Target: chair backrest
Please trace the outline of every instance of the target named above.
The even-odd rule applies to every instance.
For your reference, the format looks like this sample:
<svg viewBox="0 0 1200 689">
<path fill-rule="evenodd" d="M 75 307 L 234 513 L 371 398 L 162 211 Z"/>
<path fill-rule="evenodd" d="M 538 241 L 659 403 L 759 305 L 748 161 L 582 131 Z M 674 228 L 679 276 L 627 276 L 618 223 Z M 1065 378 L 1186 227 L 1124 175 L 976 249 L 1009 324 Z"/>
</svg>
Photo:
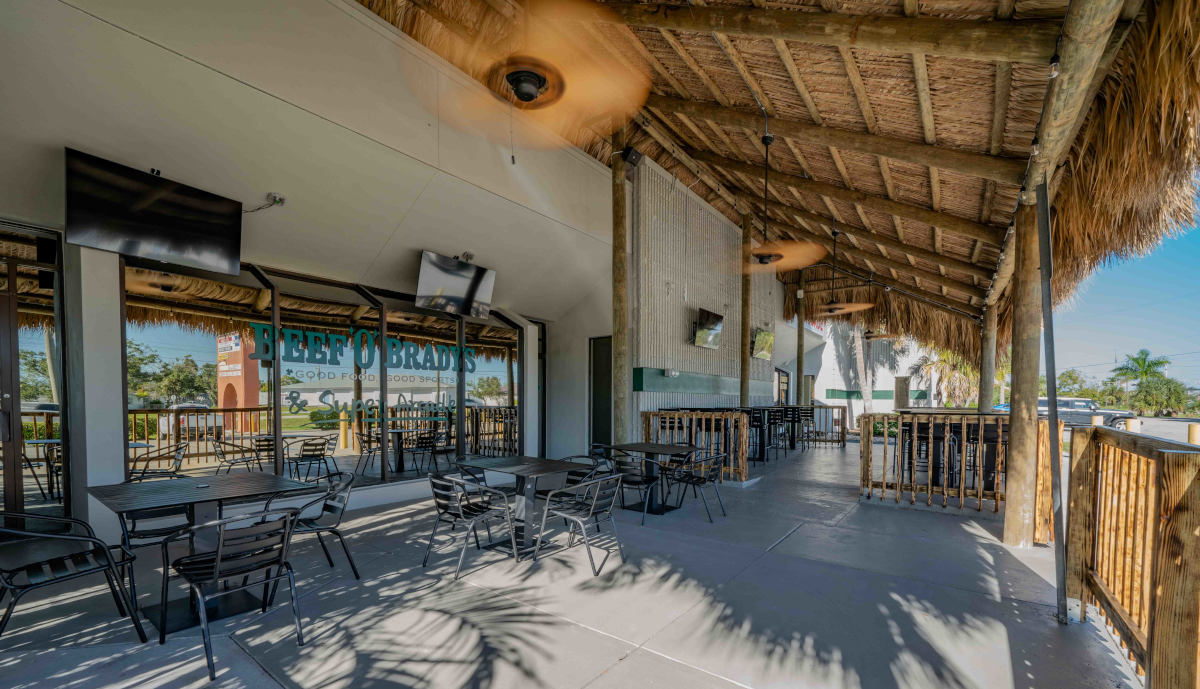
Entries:
<svg viewBox="0 0 1200 689">
<path fill-rule="evenodd" d="M 643 458 L 634 456 L 626 453 L 614 450 L 610 459 L 614 472 L 627 476 L 643 476 Z"/>
<path fill-rule="evenodd" d="M 302 515 L 310 507 L 321 504 L 321 513 L 313 519 L 321 526 L 336 528 L 340 523 L 348 502 L 351 489 L 355 481 L 355 475 L 345 472 L 336 472 L 325 477 L 329 483 L 329 487 L 324 495 L 301 508 L 298 514 Z"/>
<path fill-rule="evenodd" d="M 579 464 L 579 468 L 567 471 L 565 485 L 576 485 L 590 480 L 603 473 L 602 469 L 607 465 L 607 460 L 591 455 L 575 455 L 566 457 L 561 460 Z"/>
<path fill-rule="evenodd" d="M 135 460 L 143 463 L 140 472 L 131 472 L 131 480 L 135 481 L 152 469 L 151 464 L 171 457 L 171 470 L 176 472 L 180 471 L 189 444 L 185 441 L 180 441 L 152 451 Z M 49 446 L 47 458 L 50 458 L 49 449 L 59 450 L 54 446 Z"/>
<path fill-rule="evenodd" d="M 356 433 L 359 443 L 360 451 L 364 452 L 374 450 L 379 443 L 378 438 L 374 433 L 364 431 L 360 431 Z"/>
<path fill-rule="evenodd" d="M 321 459 L 327 456 L 328 442 L 326 438 L 320 437 L 304 439 L 299 448 L 298 458 L 303 459 Z"/>
<path fill-rule="evenodd" d="M 715 482 L 719 480 L 727 457 L 725 453 L 715 453 L 694 458 L 691 465 L 693 474 L 707 482 Z"/>
<path fill-rule="evenodd" d="M 414 434 L 413 448 L 418 451 L 427 451 L 435 449 L 437 445 L 437 431 L 434 429 L 422 430 Z"/>
<path fill-rule="evenodd" d="M 257 436 L 253 438 L 253 448 L 255 453 L 261 456 L 267 454 L 273 455 L 275 447 L 275 439 L 273 435 L 267 435 L 265 436 Z"/>
<path fill-rule="evenodd" d="M 590 498 L 590 506 L 588 517 L 610 513 L 618 500 L 620 493 L 620 485 L 622 478 L 619 474 L 593 479 L 580 484 L 576 488 L 585 492 Z"/>
<path fill-rule="evenodd" d="M 466 492 L 466 481 L 447 476 L 437 476 L 430 474 L 429 479 L 435 507 L 439 514 L 448 514 L 458 517 L 462 517 L 461 502 Z"/>
<path fill-rule="evenodd" d="M 282 567 L 285 561 L 297 513 L 296 509 L 278 509 L 230 517 L 203 525 L 197 525 L 188 530 L 193 533 L 202 529 L 216 529 L 216 548 L 207 552 L 196 552 L 178 559 L 175 568 L 193 582 L 216 582 L 231 577 L 248 575 L 269 568 Z"/>
</svg>

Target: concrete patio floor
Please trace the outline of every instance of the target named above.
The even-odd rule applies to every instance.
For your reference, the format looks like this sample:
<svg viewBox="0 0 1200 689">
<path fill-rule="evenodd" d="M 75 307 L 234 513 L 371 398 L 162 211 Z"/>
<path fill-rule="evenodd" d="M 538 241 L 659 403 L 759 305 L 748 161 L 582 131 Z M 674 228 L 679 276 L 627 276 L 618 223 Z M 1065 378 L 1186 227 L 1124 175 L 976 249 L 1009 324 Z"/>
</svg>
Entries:
<svg viewBox="0 0 1200 689">
<path fill-rule="evenodd" d="M 1060 627 L 1054 620 L 1052 549 L 1012 550 L 998 542 L 1001 521 L 985 513 L 939 513 L 857 501 L 857 445 L 845 448 L 794 453 L 754 470 L 761 480 L 747 486 L 722 489 L 729 515 L 709 524 L 699 500 L 687 499 L 682 510 L 638 524 L 639 514 L 622 510 L 618 517 L 626 558 L 613 552 L 601 577 L 592 577 L 582 546 L 518 564 L 493 552 L 469 550 L 462 579 L 451 580 L 457 552 L 442 538 L 428 569 L 420 565 L 432 513 L 428 501 L 349 513 L 345 529 L 363 577 L 354 581 L 338 550 L 331 570 L 313 539 L 298 540 L 292 560 L 297 570 L 307 644 L 297 648 L 285 596 L 265 615 L 252 613 L 213 624 L 218 682 L 208 683 L 198 629 L 139 645 L 128 621 L 118 617 L 102 580 L 24 600 L 0 644 L 0 687 L 277 687 L 382 689 L 393 687 L 695 688 L 758 687 L 1086 689 L 1141 686 L 1105 630 L 1094 623 Z M 148 549 L 138 563 L 142 605 L 158 599 L 157 552 Z"/>
</svg>

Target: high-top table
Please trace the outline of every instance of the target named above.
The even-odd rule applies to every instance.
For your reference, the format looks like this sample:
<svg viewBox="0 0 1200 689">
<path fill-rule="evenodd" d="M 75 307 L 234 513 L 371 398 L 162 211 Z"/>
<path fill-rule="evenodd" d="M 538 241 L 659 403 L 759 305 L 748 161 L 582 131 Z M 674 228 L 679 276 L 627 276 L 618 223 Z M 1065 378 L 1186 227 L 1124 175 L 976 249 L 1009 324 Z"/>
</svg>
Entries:
<svg viewBox="0 0 1200 689">
<path fill-rule="evenodd" d="M 189 505 L 192 524 L 199 525 L 219 519 L 222 502 L 265 497 L 280 493 L 312 491 L 315 486 L 265 472 L 247 472 L 221 475 L 126 483 L 89 487 L 88 493 L 124 520 L 126 514 L 149 509 Z M 207 612 L 209 621 L 261 607 L 263 601 L 248 590 L 211 600 Z M 196 626 L 200 623 L 188 598 L 168 602 L 167 631 L 171 632 Z M 215 528 L 198 530 L 194 543 L 195 550 L 202 552 L 215 549 L 217 532 Z M 160 622 L 159 603 L 140 608 L 151 623 L 157 626 Z"/>
<path fill-rule="evenodd" d="M 479 470 L 507 474 L 515 477 L 518 498 L 515 507 L 516 517 L 523 523 L 516 526 L 516 539 L 520 552 L 531 550 L 534 546 L 541 515 L 536 502 L 536 483 L 538 478 L 562 474 L 581 468 L 580 464 L 574 462 L 533 457 L 517 456 L 506 456 L 502 457 L 465 457 L 456 462 L 461 466 Z M 503 549 L 504 541 L 496 543 L 497 549 Z"/>
</svg>

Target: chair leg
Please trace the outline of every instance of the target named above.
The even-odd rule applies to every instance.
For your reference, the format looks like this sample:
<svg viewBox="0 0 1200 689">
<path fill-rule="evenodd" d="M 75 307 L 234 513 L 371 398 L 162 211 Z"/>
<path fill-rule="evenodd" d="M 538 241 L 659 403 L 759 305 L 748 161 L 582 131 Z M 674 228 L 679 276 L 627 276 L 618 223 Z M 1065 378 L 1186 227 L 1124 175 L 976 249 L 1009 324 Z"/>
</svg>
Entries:
<svg viewBox="0 0 1200 689">
<path fill-rule="evenodd" d="M 316 534 L 319 543 L 327 560 L 329 567 L 333 568 L 334 564 L 332 558 L 324 541 L 319 531 Z"/>
<path fill-rule="evenodd" d="M 115 583 L 117 592 L 126 609 L 130 611 L 130 617 L 141 643 L 147 642 L 148 638 L 140 619 L 136 606 L 125 590 L 121 580 L 120 571 L 113 567 L 110 576 Z M 132 582 L 132 564 L 130 564 L 130 578 Z"/>
<path fill-rule="evenodd" d="M 649 503 L 650 491 L 654 488 L 652 485 L 646 487 L 643 497 L 643 509 L 641 521 L 641 526 L 644 526 Z"/>
<path fill-rule="evenodd" d="M 260 612 L 265 614 L 274 596 L 274 588 L 277 584 L 277 578 L 271 577 L 271 571 L 269 568 L 264 575 L 264 586 L 262 596 L 262 604 Z"/>
<path fill-rule="evenodd" d="M 540 546 L 545 530 L 546 522 L 550 511 L 548 506 L 543 509 L 543 515 L 537 538 L 536 537 L 533 556 L 533 561 L 536 562 L 540 551 Z M 514 552 L 515 550 L 515 540 L 514 542 Z"/>
<path fill-rule="evenodd" d="M 13 594 L 8 604 L 2 617 L 0 617 L 0 635 L 2 635 L 13 614 L 16 604 L 23 592 L 21 591 L 16 591 Z"/>
<path fill-rule="evenodd" d="M 297 637 L 297 646 L 303 646 L 304 642 L 302 628 L 302 622 L 293 570 L 290 563 L 285 562 L 284 565 L 289 585 L 289 590 Z"/>
<path fill-rule="evenodd" d="M 600 570 L 596 566 L 592 553 L 590 543 L 586 531 L 586 524 L 583 522 L 579 522 L 579 527 L 581 532 L 582 538 L 592 571 L 594 576 L 599 576 Z M 601 564 L 602 567 L 607 558 L 607 553 L 605 559 Z"/>
<path fill-rule="evenodd" d="M 201 625 L 202 636 L 210 680 L 216 680 L 215 665 L 213 655 L 205 602 L 201 593 L 197 587 L 193 586 L 191 592 L 196 599 Z"/>
<path fill-rule="evenodd" d="M 331 533 L 336 536 L 341 544 L 355 578 L 357 581 L 361 578 L 343 535 L 336 529 L 331 529 Z"/>
<path fill-rule="evenodd" d="M 116 587 L 117 583 L 112 572 L 105 568 L 104 573 L 118 612 L 118 616 L 122 617 L 126 616 L 126 609 Z"/>
<path fill-rule="evenodd" d="M 471 533 L 475 531 L 475 521 L 473 520 L 468 527 L 463 536 L 463 544 L 455 571 L 454 579 L 457 580 L 460 574 L 462 565 L 464 561 L 466 552 L 469 546 Z"/>
<path fill-rule="evenodd" d="M 159 633 L 159 641 L 160 645 L 165 644 L 168 603 L 168 587 L 169 575 L 166 569 L 169 565 L 164 564 L 164 570 L 161 588 L 160 610 Z"/>
<path fill-rule="evenodd" d="M 428 559 L 431 552 L 433 541 L 441 521 L 440 517 L 435 520 L 433 528 L 428 539 L 427 548 L 422 564 L 423 567 L 427 566 Z"/>
<path fill-rule="evenodd" d="M 719 490 L 718 484 L 715 481 L 712 485 L 718 500 L 723 516 L 728 516 L 721 496 Z"/>
<path fill-rule="evenodd" d="M 706 514 L 710 523 L 714 523 L 713 522 L 712 516 L 705 496 L 703 490 L 700 490 L 699 493 L 706 511 Z"/>
<path fill-rule="evenodd" d="M 610 523 L 613 531 L 614 537 L 617 543 L 619 553 L 621 557 L 622 561 L 624 561 L 623 547 L 619 535 L 615 519 L 610 510 L 608 517 Z"/>
</svg>

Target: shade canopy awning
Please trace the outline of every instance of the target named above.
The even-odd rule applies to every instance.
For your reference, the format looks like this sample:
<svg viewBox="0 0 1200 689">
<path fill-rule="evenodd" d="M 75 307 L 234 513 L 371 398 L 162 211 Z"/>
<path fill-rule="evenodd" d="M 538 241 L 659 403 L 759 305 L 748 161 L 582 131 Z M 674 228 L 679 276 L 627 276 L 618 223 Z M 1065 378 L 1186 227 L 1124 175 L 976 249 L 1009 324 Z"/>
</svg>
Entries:
<svg viewBox="0 0 1200 689">
<path fill-rule="evenodd" d="M 1192 0 L 1153 2 L 1108 0 L 1086 3 L 999 0 L 785 1 L 694 0 L 689 4 L 609 2 L 601 21 L 579 23 L 571 29 L 578 50 L 621 60 L 623 68 L 651 78 L 651 95 L 630 124 L 629 143 L 661 164 L 733 221 L 753 213 L 760 240 L 807 239 L 829 245 L 835 230 L 840 233 L 837 265 L 870 282 L 818 266 L 806 276 L 836 287 L 839 275 L 851 286 L 835 291 L 839 301 L 873 301 L 874 309 L 840 317 L 870 327 L 885 327 L 972 358 L 979 354 L 979 321 L 985 307 L 998 310 L 1001 344 L 1009 338 L 1011 312 L 1009 231 L 1024 185 L 1047 179 L 1053 204 L 1054 300 L 1062 303 L 1099 264 L 1144 253 L 1192 221 L 1197 163 L 1196 124 L 1200 115 L 1200 70 L 1196 70 L 1200 4 Z M 473 56 L 477 43 L 518 45 L 526 4 L 509 0 L 360 0 L 362 5 L 484 82 Z M 582 125 L 570 141 L 607 164 L 612 152 L 608 139 Z M 763 221 L 764 122 L 777 139 L 770 149 L 770 183 Z M 831 297 L 828 289 L 805 292 L 809 313 Z M 788 289 L 787 316 L 794 314 L 796 291 Z"/>
</svg>

